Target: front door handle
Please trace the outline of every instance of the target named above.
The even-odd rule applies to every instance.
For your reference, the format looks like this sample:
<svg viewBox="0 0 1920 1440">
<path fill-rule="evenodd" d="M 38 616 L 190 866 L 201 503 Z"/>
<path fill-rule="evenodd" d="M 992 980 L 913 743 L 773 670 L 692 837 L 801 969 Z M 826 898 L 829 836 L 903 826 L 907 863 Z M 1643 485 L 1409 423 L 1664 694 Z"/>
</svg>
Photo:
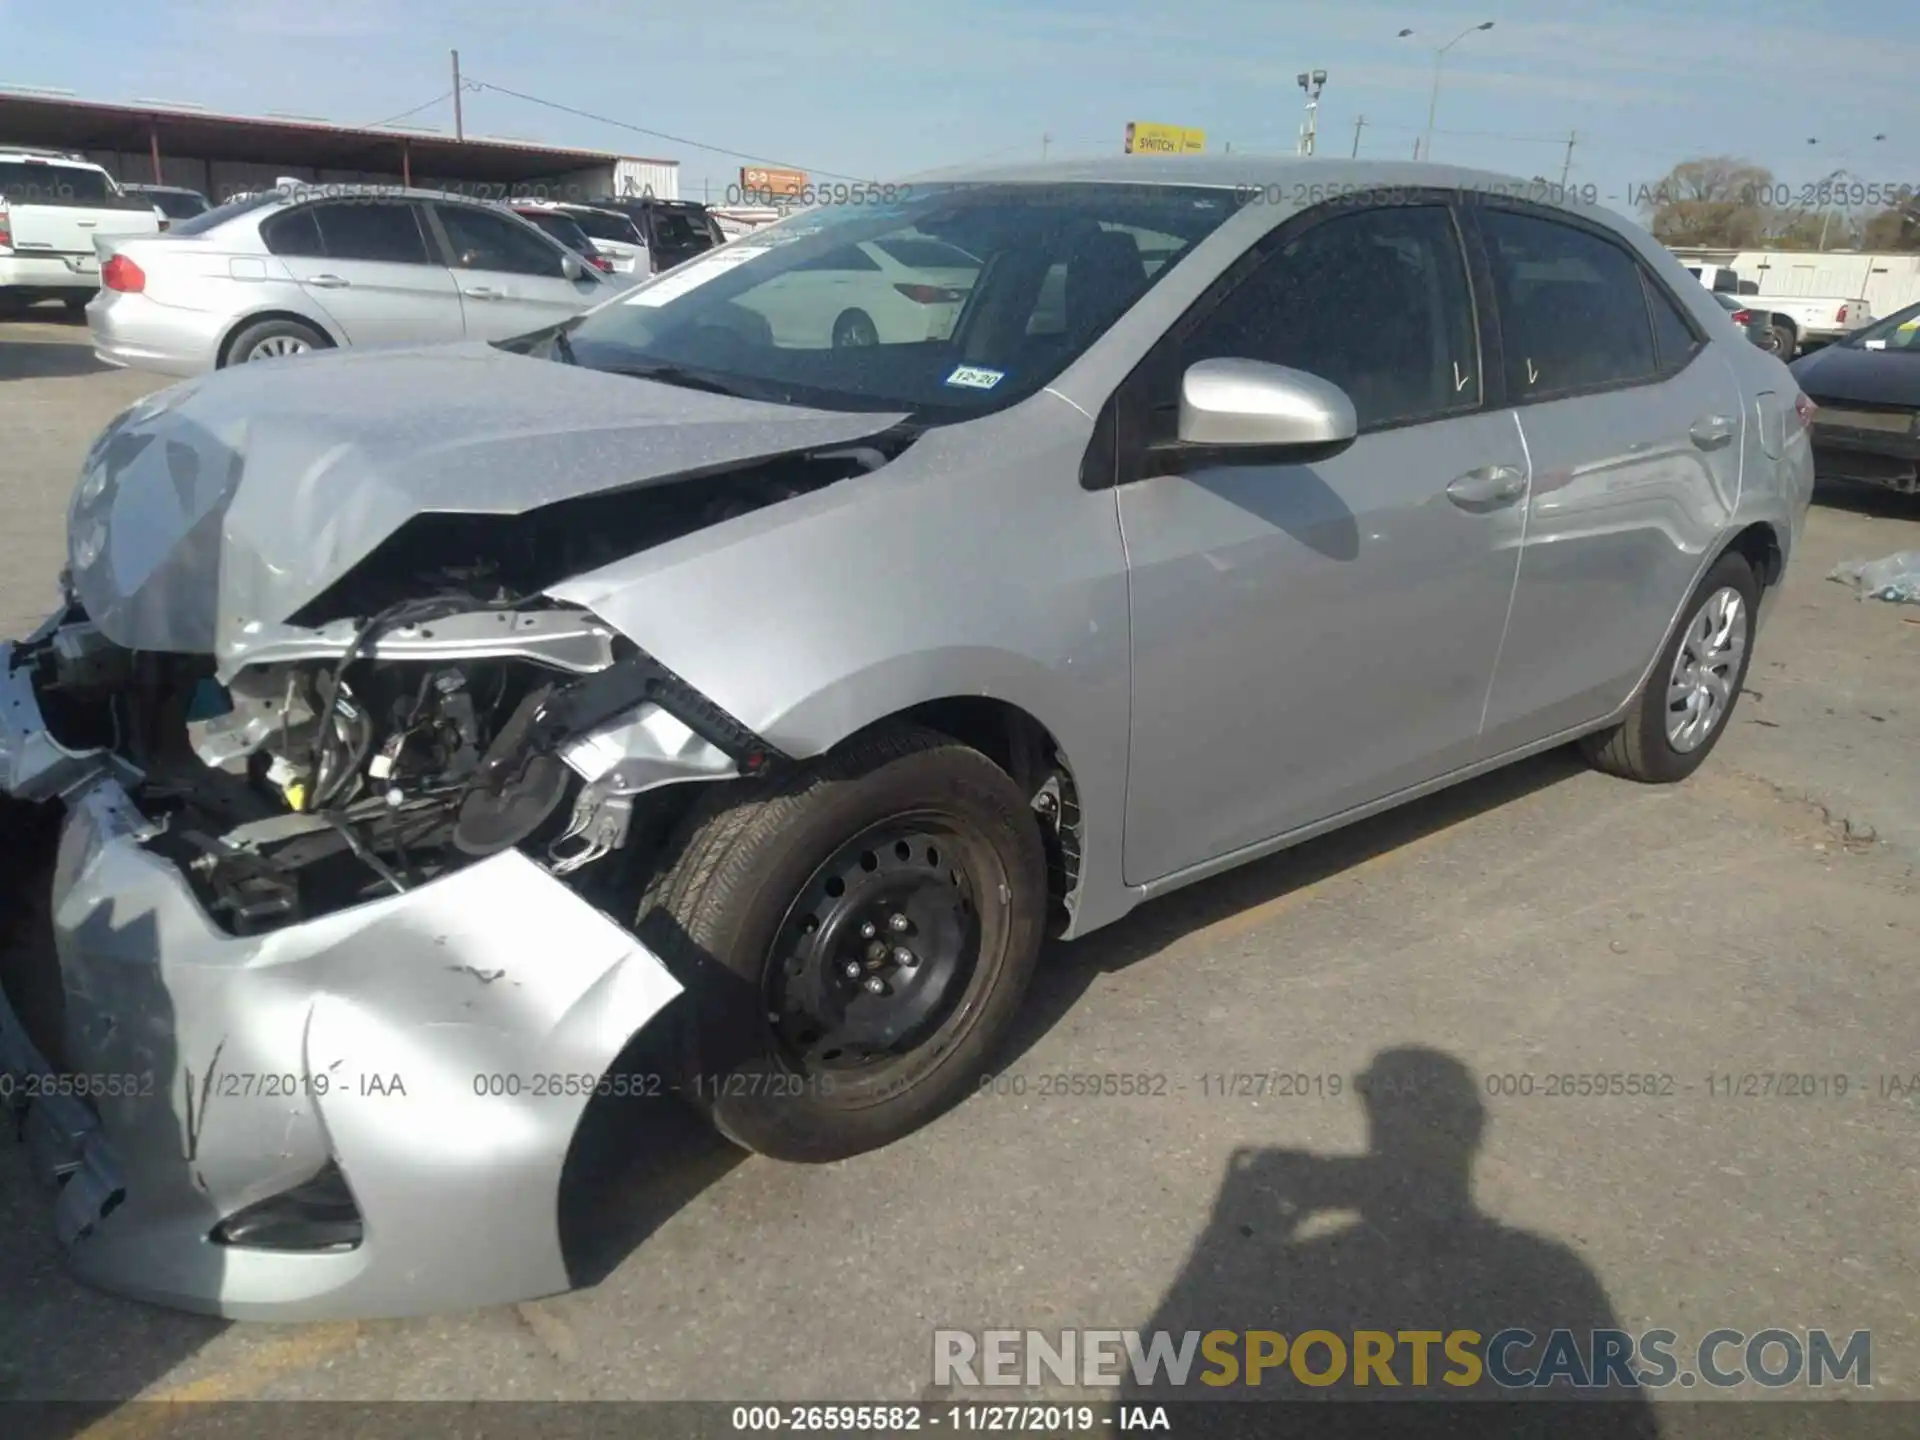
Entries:
<svg viewBox="0 0 1920 1440">
<path fill-rule="evenodd" d="M 1689 432 L 1693 444 L 1703 449 L 1715 448 L 1726 443 L 1735 434 L 1736 422 L 1732 417 L 1714 414 L 1702 417 L 1694 423 Z"/>
<path fill-rule="evenodd" d="M 505 292 L 494 288 L 482 286 L 464 288 L 462 293 L 469 298 L 484 300 L 496 300 L 505 298 Z"/>
<path fill-rule="evenodd" d="M 323 273 L 310 276 L 307 283 L 319 288 L 346 288 L 350 283 L 346 278 L 330 273 Z"/>
<path fill-rule="evenodd" d="M 1505 465 L 1489 465 L 1466 473 L 1451 481 L 1445 490 L 1450 500 L 1464 508 L 1471 508 L 1504 504 L 1518 499 L 1526 493 L 1527 484 L 1525 472 L 1517 467 Z"/>
</svg>

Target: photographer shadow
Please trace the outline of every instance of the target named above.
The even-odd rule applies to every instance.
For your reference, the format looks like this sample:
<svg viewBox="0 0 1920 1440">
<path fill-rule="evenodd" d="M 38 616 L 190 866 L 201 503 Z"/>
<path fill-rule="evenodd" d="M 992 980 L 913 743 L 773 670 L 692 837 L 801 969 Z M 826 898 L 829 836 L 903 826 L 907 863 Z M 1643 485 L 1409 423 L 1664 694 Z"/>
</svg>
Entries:
<svg viewBox="0 0 1920 1440">
<path fill-rule="evenodd" d="M 1231 1158 L 1208 1225 L 1144 1331 L 1168 1331 L 1176 1345 L 1187 1332 L 1240 1331 L 1237 1358 L 1245 1364 L 1248 1330 L 1284 1336 L 1286 1361 L 1249 1386 L 1244 1367 L 1225 1385 L 1195 1384 L 1195 1376 L 1221 1372 L 1201 1353 L 1185 1386 L 1127 1391 L 1122 1403 L 1183 1399 L 1250 1401 L 1222 1408 L 1228 1433 L 1272 1434 L 1274 1400 L 1351 1402 L 1287 1406 L 1285 1433 L 1304 1435 L 1531 1435 L 1599 1440 L 1657 1440 L 1659 1431 L 1640 1392 L 1624 1387 L 1578 1392 L 1563 1383 L 1524 1392 L 1497 1386 L 1485 1365 L 1456 1360 L 1441 1337 L 1463 1329 L 1479 1332 L 1480 1344 L 1463 1348 L 1485 1360 L 1489 1341 L 1502 1330 L 1525 1329 L 1537 1339 L 1504 1352 L 1511 1371 L 1532 1371 L 1551 1332 L 1567 1330 L 1587 1355 L 1592 1331 L 1619 1328 L 1599 1279 L 1568 1246 L 1506 1225 L 1475 1208 L 1470 1172 L 1487 1120 L 1473 1077 L 1459 1061 L 1439 1051 L 1407 1046 L 1378 1053 L 1360 1083 L 1371 1139 L 1365 1156 L 1326 1156 L 1276 1149 L 1242 1149 Z M 1356 1385 L 1355 1333 L 1384 1331 L 1392 1387 L 1373 1369 L 1365 1386 Z M 1421 1384 L 1414 1350 L 1425 1349 L 1425 1384 Z M 1433 1337 L 1424 1344 L 1404 1338 L 1417 1330 Z M 1303 1352 L 1301 1371 L 1291 1367 L 1296 1347 Z M 1302 1335 L 1326 1332 L 1300 1347 Z"/>
</svg>

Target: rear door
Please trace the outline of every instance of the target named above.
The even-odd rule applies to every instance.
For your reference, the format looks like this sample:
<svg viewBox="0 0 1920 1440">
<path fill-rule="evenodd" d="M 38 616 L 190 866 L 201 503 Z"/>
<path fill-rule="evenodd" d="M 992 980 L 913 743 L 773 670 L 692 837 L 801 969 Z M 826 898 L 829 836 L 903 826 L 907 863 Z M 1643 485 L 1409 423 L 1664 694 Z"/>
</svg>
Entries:
<svg viewBox="0 0 1920 1440">
<path fill-rule="evenodd" d="M 444 342 L 463 337 L 462 308 L 454 278 L 429 247 L 417 205 L 404 200 L 367 198 L 330 200 L 294 207 L 262 223 L 261 232 L 268 249 L 280 259 L 314 304 L 333 319 L 352 346 L 372 346 Z"/>
<path fill-rule="evenodd" d="M 1529 450 L 1532 478 L 1515 600 L 1488 705 L 1483 751 L 1490 756 L 1602 717 L 1627 698 L 1656 651 L 1738 501 L 1742 449 L 1752 413 L 1722 345 L 1747 343 L 1731 335 L 1716 343 L 1622 239 L 1558 211 L 1492 201 L 1471 208 L 1490 275 L 1504 356 L 1506 389 Z"/>
<path fill-rule="evenodd" d="M 570 280 L 564 271 L 562 247 L 531 226 L 496 210 L 442 201 L 431 207 L 456 279 L 464 315 L 465 333 L 469 339 L 494 340 L 525 334 L 578 312 L 608 294 L 590 266 L 582 262 L 583 275 Z"/>
</svg>

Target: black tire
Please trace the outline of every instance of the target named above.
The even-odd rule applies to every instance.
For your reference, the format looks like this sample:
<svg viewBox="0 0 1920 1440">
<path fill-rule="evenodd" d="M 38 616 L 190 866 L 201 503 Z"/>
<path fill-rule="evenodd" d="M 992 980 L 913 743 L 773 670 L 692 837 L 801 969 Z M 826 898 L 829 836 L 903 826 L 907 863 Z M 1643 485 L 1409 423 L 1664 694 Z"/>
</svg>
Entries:
<svg viewBox="0 0 1920 1440">
<path fill-rule="evenodd" d="M 885 725 L 761 792 L 736 792 L 696 806 L 668 866 L 647 886 L 637 931 L 685 985 L 681 1089 L 729 1140 L 771 1157 L 806 1162 L 832 1161 L 886 1145 L 922 1126 L 973 1091 L 1024 996 L 1039 951 L 1047 907 L 1046 859 L 1034 815 L 1015 783 L 985 755 L 933 731 Z M 921 916 L 900 939 L 927 947 L 907 970 L 888 965 L 880 996 L 858 994 L 868 978 L 847 979 L 846 965 L 874 961 L 865 918 L 879 908 Z M 833 1002 L 867 1023 L 929 1007 L 897 1040 L 897 1049 L 827 1048 L 841 1031 L 807 1034 Z M 842 860 L 865 868 L 833 890 Z M 951 905 L 954 928 L 942 933 L 939 906 Z"/>
<path fill-rule="evenodd" d="M 1794 358 L 1797 347 L 1797 335 L 1789 326 L 1773 325 L 1771 329 L 1774 343 L 1771 351 L 1784 361 L 1790 361 Z"/>
<path fill-rule="evenodd" d="M 64 306 L 67 313 L 74 316 L 84 317 L 87 308 L 90 302 L 91 297 L 69 297 L 64 299 Z"/>
<path fill-rule="evenodd" d="M 1666 784 L 1681 781 L 1698 769 L 1724 734 L 1741 691 L 1752 657 L 1759 588 L 1749 563 L 1738 553 L 1728 553 L 1712 566 L 1690 599 L 1679 625 L 1668 639 L 1622 724 L 1586 737 L 1580 744 L 1590 764 L 1607 773 L 1644 783 Z M 1723 590 L 1732 590 L 1740 600 L 1744 631 L 1737 658 L 1715 671 L 1726 684 L 1727 699 L 1713 711 L 1704 734 L 1690 749 L 1679 748 L 1669 736 L 1669 689 L 1682 646 L 1688 646 L 1705 609 Z"/>
<path fill-rule="evenodd" d="M 845 348 L 863 348 L 877 345 L 879 341 L 876 324 L 864 310 L 853 308 L 841 313 L 835 320 L 832 332 L 832 347 L 836 349 Z"/>
<path fill-rule="evenodd" d="M 245 362 L 258 346 L 277 338 L 300 342 L 310 350 L 331 349 L 331 341 L 322 333 L 307 324 L 290 319 L 270 318 L 246 326 L 237 332 L 226 347 L 221 362 L 222 367 Z"/>
</svg>

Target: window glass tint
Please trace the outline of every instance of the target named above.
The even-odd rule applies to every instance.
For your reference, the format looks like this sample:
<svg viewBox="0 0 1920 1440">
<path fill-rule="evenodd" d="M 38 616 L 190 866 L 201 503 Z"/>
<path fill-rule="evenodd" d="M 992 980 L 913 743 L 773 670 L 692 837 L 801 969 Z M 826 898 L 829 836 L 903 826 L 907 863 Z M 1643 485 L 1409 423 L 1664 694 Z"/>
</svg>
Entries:
<svg viewBox="0 0 1920 1440">
<path fill-rule="evenodd" d="M 1669 372 L 1683 367 L 1700 344 L 1689 325 L 1665 290 L 1643 273 L 1642 278 L 1653 320 L 1657 354 L 1660 368 Z"/>
<path fill-rule="evenodd" d="M 881 269 L 878 263 L 857 246 L 848 245 L 828 251 L 819 256 L 799 263 L 790 268 L 795 272 L 828 271 L 843 272 L 872 272 Z"/>
<path fill-rule="evenodd" d="M 1654 343 L 1637 263 L 1625 250 L 1585 230 L 1553 221 L 1499 209 L 1480 210 L 1493 268 L 1511 396 L 1524 399 L 1649 378 L 1657 371 Z"/>
<path fill-rule="evenodd" d="M 566 212 L 591 239 L 612 241 L 633 245 L 642 243 L 630 220 L 621 215 L 606 211 L 585 209 Z"/>
<path fill-rule="evenodd" d="M 274 192 L 264 192 L 236 198 L 170 227 L 169 233 L 177 236 L 203 233 L 248 213 L 279 202 L 284 197 Z"/>
<path fill-rule="evenodd" d="M 1444 206 L 1386 208 L 1340 215 L 1314 226 L 1268 258 L 1253 275 L 1226 295 L 1181 349 L 1180 368 L 1208 358 L 1248 358 L 1305 370 L 1341 386 L 1352 400 L 1362 429 L 1472 408 L 1481 400 L 1478 352 L 1470 290 L 1452 223 Z"/>
<path fill-rule="evenodd" d="M 651 216 L 654 236 L 662 246 L 673 249 L 705 249 L 710 243 L 710 238 L 703 227 L 697 228 L 693 219 L 686 213 L 667 210 L 655 210 Z"/>
<path fill-rule="evenodd" d="M 526 211 L 517 213 L 548 235 L 569 248 L 581 253 L 587 253 L 593 248 L 590 240 L 581 227 L 570 218 L 557 212 L 543 211 Z"/>
<path fill-rule="evenodd" d="M 404 203 L 353 201 L 313 206 L 328 258 L 410 264 L 428 264 L 426 246 L 412 206 Z"/>
<path fill-rule="evenodd" d="M 441 205 L 437 211 L 447 233 L 456 266 L 465 269 L 563 278 L 562 252 L 535 231 L 506 216 L 472 207 Z"/>
<path fill-rule="evenodd" d="M 76 206 L 111 206 L 116 200 L 104 172 L 95 168 L 28 160 L 0 160 L 0 197 L 15 205 Z"/>
<path fill-rule="evenodd" d="M 298 206 L 267 219 L 261 226 L 262 237 L 270 253 L 289 257 L 324 257 L 327 253 L 311 206 Z M 176 233 L 187 230 L 188 226 L 174 227 Z"/>
</svg>

